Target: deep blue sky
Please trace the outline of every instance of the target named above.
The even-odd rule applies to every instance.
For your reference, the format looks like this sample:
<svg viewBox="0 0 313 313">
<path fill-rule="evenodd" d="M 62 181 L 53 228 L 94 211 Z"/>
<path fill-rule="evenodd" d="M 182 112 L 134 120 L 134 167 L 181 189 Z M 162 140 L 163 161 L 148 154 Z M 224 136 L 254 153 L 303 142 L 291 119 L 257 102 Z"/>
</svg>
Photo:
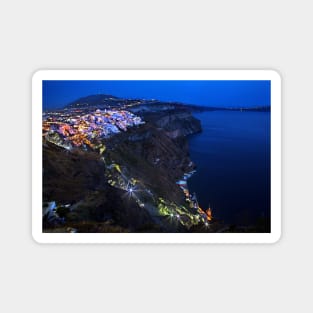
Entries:
<svg viewBox="0 0 313 313">
<path fill-rule="evenodd" d="M 66 81 L 43 81 L 43 105 L 44 109 L 62 107 L 71 102 L 81 97 L 99 93 L 104 94 L 110 94 L 118 97 L 131 98 L 159 99 L 165 101 L 176 101 L 191 104 L 207 106 L 230 107 L 240 106 L 241 107 L 248 107 L 270 105 L 270 81 Z"/>
</svg>

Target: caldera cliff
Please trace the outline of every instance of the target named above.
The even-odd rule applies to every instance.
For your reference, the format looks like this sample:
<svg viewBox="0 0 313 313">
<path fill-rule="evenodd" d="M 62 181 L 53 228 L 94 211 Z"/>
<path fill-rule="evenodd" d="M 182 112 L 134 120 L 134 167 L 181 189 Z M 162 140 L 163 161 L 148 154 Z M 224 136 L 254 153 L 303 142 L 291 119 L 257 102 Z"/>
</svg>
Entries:
<svg viewBox="0 0 313 313">
<path fill-rule="evenodd" d="M 43 199 L 46 206 L 53 201 L 57 204 L 57 216 L 44 215 L 44 231 L 51 232 L 65 232 L 73 230 L 77 232 L 185 232 L 197 226 L 196 210 L 189 206 L 182 190 L 176 183 L 184 174 L 193 170 L 195 166 L 189 156 L 187 136 L 201 131 L 200 121 L 193 117 L 190 111 L 182 108 L 167 109 L 163 109 L 137 111 L 146 124 L 131 128 L 103 140 L 103 149 L 101 153 L 87 149 L 65 149 L 44 138 L 43 143 Z M 178 221 L 173 222 L 170 217 L 174 215 L 179 217 Z"/>
</svg>

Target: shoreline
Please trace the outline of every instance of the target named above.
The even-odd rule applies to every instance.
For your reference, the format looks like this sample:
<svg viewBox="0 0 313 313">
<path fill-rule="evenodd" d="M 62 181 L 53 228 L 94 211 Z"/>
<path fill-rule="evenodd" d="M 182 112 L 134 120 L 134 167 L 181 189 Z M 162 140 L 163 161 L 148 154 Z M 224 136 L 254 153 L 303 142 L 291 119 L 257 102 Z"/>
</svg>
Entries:
<svg viewBox="0 0 313 313">
<path fill-rule="evenodd" d="M 190 208 L 196 209 L 199 215 L 199 216 L 203 218 L 205 225 L 205 226 L 209 226 L 209 222 L 211 222 L 213 218 L 211 209 L 209 207 L 206 211 L 202 209 L 199 205 L 195 191 L 191 196 L 188 185 L 188 180 L 192 175 L 196 173 L 196 170 L 192 170 L 191 172 L 185 173 L 184 173 L 183 178 L 175 183 L 182 189 L 184 194 L 185 194 L 185 199 L 187 203 L 190 203 Z"/>
</svg>

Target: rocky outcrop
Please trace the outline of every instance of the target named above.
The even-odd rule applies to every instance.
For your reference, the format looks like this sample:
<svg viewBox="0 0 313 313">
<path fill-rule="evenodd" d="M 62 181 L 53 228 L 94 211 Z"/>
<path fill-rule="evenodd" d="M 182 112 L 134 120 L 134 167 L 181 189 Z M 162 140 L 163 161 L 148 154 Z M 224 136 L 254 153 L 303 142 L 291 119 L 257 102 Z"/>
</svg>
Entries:
<svg viewBox="0 0 313 313">
<path fill-rule="evenodd" d="M 182 110 L 175 112 L 148 112 L 144 117 L 146 124 L 138 127 L 134 127 L 125 132 L 116 135 L 103 141 L 107 148 L 103 156 L 94 151 L 84 151 L 80 149 L 67 150 L 48 142 L 43 144 L 43 195 L 44 201 L 53 201 L 71 204 L 71 209 L 66 216 L 66 226 L 82 231 L 117 231 L 148 232 L 177 231 L 176 226 L 171 226 L 164 220 L 155 217 L 148 205 L 142 206 L 133 198 L 125 196 L 125 191 L 109 184 L 107 172 L 111 164 L 117 164 L 122 170 L 122 175 L 130 179 L 136 179 L 142 188 L 156 201 L 160 198 L 179 206 L 184 204 L 184 196 L 176 181 L 186 172 L 192 170 L 194 166 L 189 157 L 187 135 L 201 131 L 201 123 L 186 111 Z M 185 231 L 180 224 L 180 231 Z M 50 231 L 56 231 L 54 226 Z"/>
<path fill-rule="evenodd" d="M 99 158 L 99 154 L 91 151 L 87 153 L 79 149 L 71 151 L 65 149 L 47 141 L 43 145 L 43 182 L 44 186 L 43 191 L 43 197 L 45 201 L 74 202 L 80 200 L 84 197 L 91 191 L 103 188 L 106 184 L 104 177 L 105 166 L 104 165 Z"/>
<path fill-rule="evenodd" d="M 156 127 L 160 128 L 166 132 L 171 138 L 175 138 L 183 136 L 187 136 L 196 133 L 201 132 L 201 123 L 198 119 L 194 118 L 190 112 L 186 110 L 170 110 L 160 113 L 162 114 L 147 114 L 146 118 L 153 123 Z"/>
<path fill-rule="evenodd" d="M 79 229 L 79 224 L 84 228 L 96 222 L 100 223 L 110 221 L 111 224 L 120 226 L 119 230 L 124 229 L 124 231 L 133 231 L 147 224 L 151 224 L 153 221 L 147 212 L 138 206 L 138 205 L 132 198 L 125 198 L 125 193 L 122 191 L 109 185 L 105 177 L 105 165 L 98 154 L 90 151 L 87 152 L 78 150 L 68 151 L 48 142 L 43 145 L 43 198 L 44 202 L 54 201 L 59 204 L 70 204 L 71 208 L 66 217 L 66 223 Z"/>
</svg>

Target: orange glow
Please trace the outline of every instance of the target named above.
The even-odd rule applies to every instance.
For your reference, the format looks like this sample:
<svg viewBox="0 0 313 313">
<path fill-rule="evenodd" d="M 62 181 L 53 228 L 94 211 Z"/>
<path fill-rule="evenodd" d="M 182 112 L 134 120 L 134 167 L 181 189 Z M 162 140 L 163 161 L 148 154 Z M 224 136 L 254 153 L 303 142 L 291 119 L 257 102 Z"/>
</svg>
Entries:
<svg viewBox="0 0 313 313">
<path fill-rule="evenodd" d="M 205 213 L 206 213 L 207 217 L 207 220 L 210 221 L 212 220 L 212 212 L 211 208 L 208 208 Z"/>
</svg>

